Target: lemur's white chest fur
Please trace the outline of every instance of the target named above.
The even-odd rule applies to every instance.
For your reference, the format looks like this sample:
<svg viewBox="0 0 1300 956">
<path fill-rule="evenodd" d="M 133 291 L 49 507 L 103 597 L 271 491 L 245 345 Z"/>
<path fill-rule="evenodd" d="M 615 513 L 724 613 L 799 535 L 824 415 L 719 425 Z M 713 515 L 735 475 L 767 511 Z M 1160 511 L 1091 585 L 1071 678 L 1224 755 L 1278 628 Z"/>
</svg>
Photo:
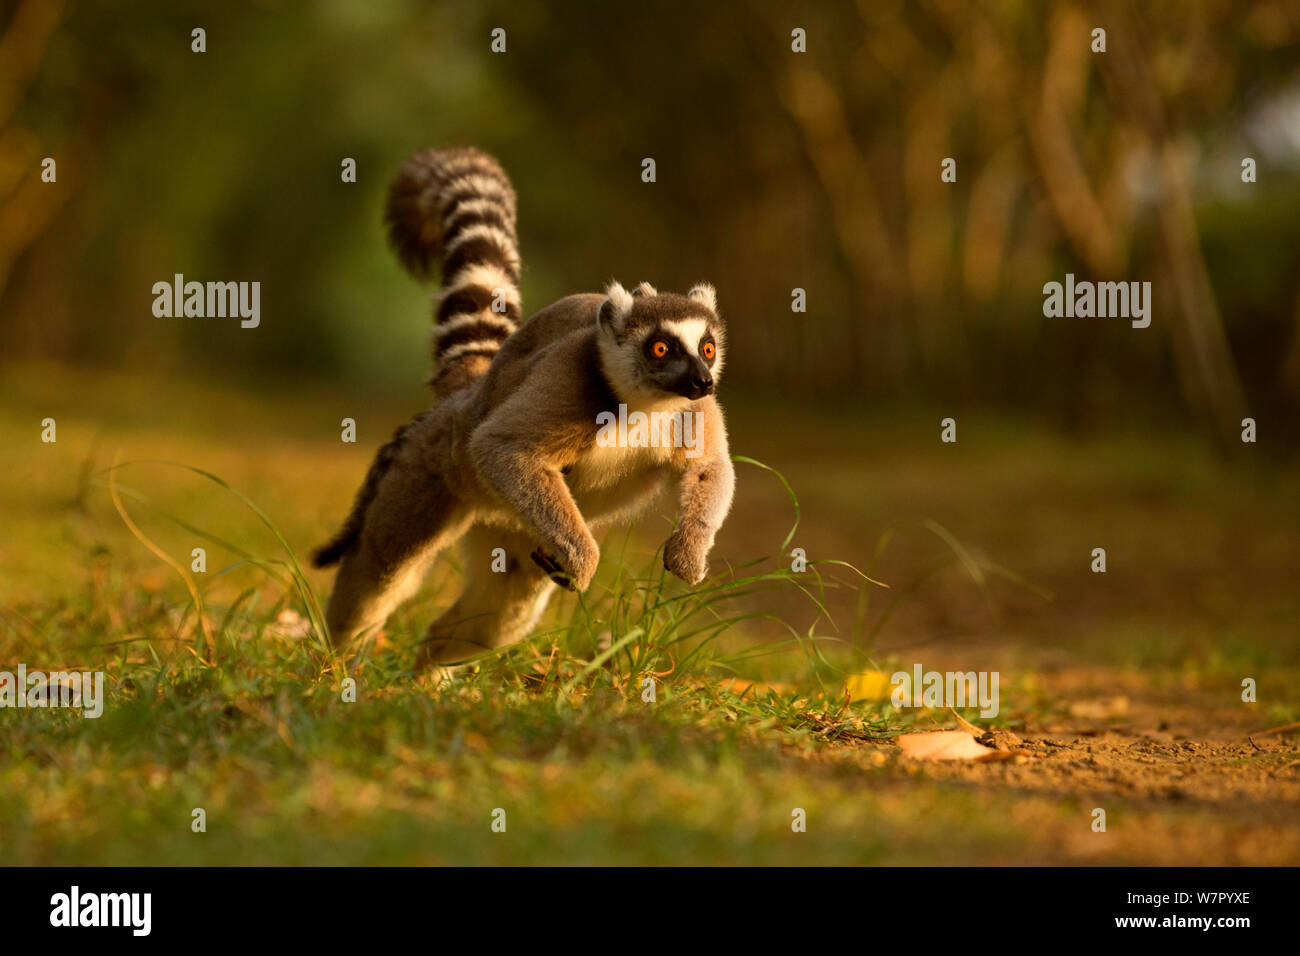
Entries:
<svg viewBox="0 0 1300 956">
<path fill-rule="evenodd" d="M 604 512 L 625 509 L 642 500 L 675 472 L 674 457 L 680 459 L 683 443 L 697 444 L 701 437 L 695 427 L 689 400 L 673 397 L 626 404 L 619 410 L 617 419 L 606 418 L 596 440 L 566 472 L 566 481 L 579 507 L 590 519 Z"/>
<path fill-rule="evenodd" d="M 646 447 L 594 446 L 582 455 L 566 476 L 569 487 L 576 492 L 585 491 L 611 489 L 631 479 L 636 479 L 648 470 L 656 470 L 669 464 L 673 456 L 673 448 L 670 444 Z"/>
</svg>

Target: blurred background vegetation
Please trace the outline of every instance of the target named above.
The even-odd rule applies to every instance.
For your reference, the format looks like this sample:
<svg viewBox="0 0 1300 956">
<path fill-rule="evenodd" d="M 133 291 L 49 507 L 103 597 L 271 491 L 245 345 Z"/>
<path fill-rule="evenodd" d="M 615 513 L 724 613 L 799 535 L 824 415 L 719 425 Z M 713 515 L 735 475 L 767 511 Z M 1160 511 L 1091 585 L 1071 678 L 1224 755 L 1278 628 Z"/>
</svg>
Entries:
<svg viewBox="0 0 1300 956">
<path fill-rule="evenodd" d="M 382 2 L 118 3 L 0 2 L 0 349 L 9 358 L 242 382 L 341 382 L 358 394 L 414 394 L 426 370 L 427 298 L 385 250 L 380 222 L 383 191 L 401 159 L 424 145 L 476 144 L 499 155 L 518 186 L 526 309 L 617 279 L 677 289 L 711 279 L 733 327 L 728 388 L 799 400 L 888 398 L 956 409 L 998 402 L 1078 430 L 1150 415 L 1235 442 L 1243 414 L 1259 418 L 1264 442 L 1276 451 L 1300 420 L 1300 9 L 1286 0 L 1129 3 L 891 2 L 776 4 Z M 1153 325 L 1141 331 L 1118 319 L 1044 319 L 1042 285 L 1069 272 L 1081 278 L 1153 282 Z M 260 280 L 262 326 L 252 332 L 227 319 L 156 319 L 150 287 L 178 272 L 197 280 Z M 44 156 L 58 160 L 58 184 L 39 181 Z M 507 29 L 507 53 L 490 53 L 491 28 Z M 940 182 L 942 158 L 957 159 L 957 183 Z M 1107 29 L 1107 53 L 1091 53 L 1091 29 Z M 1244 156 L 1258 161 L 1258 183 L 1240 181 Z M 792 28 L 807 30 L 807 54 L 791 53 Z M 207 53 L 191 53 L 191 28 L 206 29 Z M 358 183 L 340 182 L 344 157 L 357 160 Z M 641 182 L 642 158 L 656 159 L 658 182 Z M 807 313 L 790 311 L 793 288 L 807 290 Z"/>
</svg>

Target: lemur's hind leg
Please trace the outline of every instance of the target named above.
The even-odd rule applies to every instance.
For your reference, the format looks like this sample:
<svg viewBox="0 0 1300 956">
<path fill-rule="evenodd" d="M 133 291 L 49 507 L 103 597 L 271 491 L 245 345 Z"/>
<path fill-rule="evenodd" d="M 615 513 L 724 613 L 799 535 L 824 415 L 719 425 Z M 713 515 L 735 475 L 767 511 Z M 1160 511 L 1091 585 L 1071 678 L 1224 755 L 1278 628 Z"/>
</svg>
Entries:
<svg viewBox="0 0 1300 956">
<path fill-rule="evenodd" d="M 366 631 L 379 628 L 396 607 L 414 594 L 439 553 L 452 544 L 470 524 L 441 480 L 423 470 L 394 468 L 385 475 L 372 502 L 367 507 L 363 526 L 355 544 L 343 558 L 325 616 L 334 646 L 340 647 Z"/>
<path fill-rule="evenodd" d="M 530 557 L 537 544 L 533 536 L 478 525 L 464 536 L 463 545 L 466 579 L 464 590 L 448 610 L 429 626 L 417 663 L 422 667 L 458 664 L 526 637 L 543 612 L 555 585 Z M 493 571 L 494 549 L 504 550 L 504 571 Z M 495 565 L 502 567 L 502 560 L 499 554 Z"/>
</svg>

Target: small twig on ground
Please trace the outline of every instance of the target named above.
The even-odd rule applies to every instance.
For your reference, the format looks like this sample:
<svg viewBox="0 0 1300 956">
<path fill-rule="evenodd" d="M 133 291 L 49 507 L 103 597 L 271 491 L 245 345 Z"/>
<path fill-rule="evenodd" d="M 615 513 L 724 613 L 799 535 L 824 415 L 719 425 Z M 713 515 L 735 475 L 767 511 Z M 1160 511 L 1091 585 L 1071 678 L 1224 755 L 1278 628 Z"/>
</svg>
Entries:
<svg viewBox="0 0 1300 956">
<path fill-rule="evenodd" d="M 1258 732 L 1258 735 L 1261 736 L 1283 732 L 1291 730 L 1300 729 L 1300 721 L 1288 724 Z"/>
</svg>

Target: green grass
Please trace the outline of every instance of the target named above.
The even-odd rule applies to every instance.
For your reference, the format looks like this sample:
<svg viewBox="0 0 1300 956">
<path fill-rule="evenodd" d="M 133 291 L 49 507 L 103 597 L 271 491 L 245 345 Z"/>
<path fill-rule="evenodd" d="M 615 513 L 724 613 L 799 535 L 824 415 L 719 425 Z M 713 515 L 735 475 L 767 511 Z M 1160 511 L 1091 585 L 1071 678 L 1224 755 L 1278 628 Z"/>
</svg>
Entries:
<svg viewBox="0 0 1300 956">
<path fill-rule="evenodd" d="M 890 784 L 885 769 L 869 760 L 871 740 L 882 742 L 917 719 L 811 692 L 733 691 L 688 672 L 659 683 L 655 702 L 644 702 L 632 677 L 655 663 L 655 654 L 637 642 L 594 669 L 563 651 L 563 633 L 549 655 L 544 643 L 520 647 L 437 689 L 408 671 L 400 651 L 372 653 L 345 670 L 302 637 L 276 633 L 279 602 L 260 611 L 252 600 L 224 616 L 213 665 L 203 663 L 192 647 L 168 653 L 142 641 L 119 645 L 108 661 L 111 704 L 97 721 L 62 710 L 0 711 L 6 761 L 0 775 L 0 817 L 7 860 L 69 864 L 224 863 L 668 863 L 911 862 L 913 853 L 965 847 L 980 851 L 981 833 L 969 829 L 967 801 L 931 796 L 932 818 L 885 837 L 863 832 L 891 798 L 870 790 Z M 176 610 L 143 592 L 134 596 L 145 618 L 174 620 Z M 53 633 L 69 627 L 74 609 L 64 608 L 59 621 L 32 621 L 35 632 Z M 802 807 L 817 825 L 797 836 L 789 830 L 793 808 Z M 346 672 L 356 680 L 355 702 L 345 702 L 341 680 Z M 191 832 L 192 810 L 206 810 L 207 832 Z M 506 810 L 506 834 L 490 830 L 494 809 Z M 997 840 L 1008 861 L 1016 846 Z"/>
<path fill-rule="evenodd" d="M 900 730 L 951 723 L 946 713 L 894 712 L 885 701 L 846 701 L 843 678 L 859 668 L 1000 666 L 1005 726 L 1053 720 L 1063 711 L 1049 675 L 1063 664 L 1099 668 L 1103 679 L 1230 698 L 1242 672 L 1261 680 L 1261 716 L 1281 722 L 1299 710 L 1294 557 L 1300 518 L 1280 506 L 1297 487 L 1293 466 L 1224 464 L 1178 436 L 1065 439 L 1034 426 L 990 419 L 962 432 L 962 446 L 940 447 L 935 416 L 778 409 L 742 400 L 730 405 L 741 489 L 707 583 L 694 591 L 664 575 L 657 553 L 672 516 L 650 515 L 635 530 L 606 536 L 600 575 L 586 596 L 562 596 L 534 637 L 440 687 L 410 670 L 419 634 L 460 583 L 455 559 L 443 563 L 376 642 L 343 659 L 330 654 L 314 628 L 330 576 L 302 568 L 295 557 L 333 530 L 376 445 L 411 408 L 374 408 L 326 394 L 282 395 L 272 402 L 199 384 L 149 384 L 57 370 L 13 370 L 0 430 L 0 666 L 104 668 L 110 703 L 97 721 L 64 710 L 0 710 L 0 854 L 15 863 L 789 863 L 1052 862 L 1078 858 L 1066 846 L 1087 796 L 972 785 L 900 764 L 889 741 Z M 1134 830 L 1218 827 L 1194 808 L 1132 823 Z M 339 443 L 336 422 L 360 406 L 361 443 Z M 1089 575 L 1086 555 L 1100 541 L 1109 548 L 1111 572 Z M 1178 861 L 1119 843 L 1106 860 Z M 208 573 L 188 575 L 191 549 L 208 548 Z M 59 443 L 39 443 L 39 421 L 58 418 Z M 789 548 L 806 548 L 811 572 L 790 571 Z M 808 812 L 807 833 L 790 831 L 794 807 Z M 657 674 L 655 702 L 642 701 L 642 680 Z M 207 811 L 207 832 L 191 832 L 193 808 Z M 493 809 L 506 810 L 506 833 L 491 831 Z M 111 502 L 110 479 L 139 537 Z M 356 680 L 356 702 L 344 701 L 343 679 Z"/>
<path fill-rule="evenodd" d="M 841 806 L 856 777 L 852 770 L 814 764 L 820 749 L 888 737 L 913 720 L 848 706 L 838 693 L 750 691 L 736 693 L 700 675 L 742 664 L 764 648 L 749 648 L 738 657 L 713 653 L 714 635 L 748 617 L 718 611 L 725 599 L 788 580 L 789 571 L 742 575 L 697 591 L 667 591 L 662 576 L 629 580 L 621 567 L 603 599 L 578 602 L 570 620 L 438 687 L 409 670 L 410 643 L 394 638 L 388 648 L 345 662 L 322 650 L 301 616 L 283 617 L 290 595 L 262 607 L 262 592 L 245 592 L 231 606 L 207 606 L 220 620 L 210 644 L 190 611 L 142 590 L 130 596 L 144 631 L 167 623 L 172 642 L 141 638 L 105 645 L 111 704 L 97 721 L 63 710 L 0 711 L 7 761 L 0 783 L 0 813 L 11 860 L 67 863 L 305 863 L 782 861 L 788 852 L 789 815 L 796 805 L 843 828 L 800 845 L 823 862 L 863 862 L 866 847 L 840 846 L 856 818 Z M 99 608 L 91 595 L 42 618 L 24 619 L 20 641 L 35 660 L 56 652 L 59 641 L 40 647 L 40 635 L 96 631 Z M 644 700 L 640 680 L 659 669 L 655 701 Z M 192 811 L 201 806 L 207 815 L 207 832 L 191 832 Z M 598 653 L 600 628 L 627 636 Z M 491 813 L 506 810 L 506 835 L 490 830 Z M 355 680 L 355 694 L 343 694 L 344 678 Z"/>
<path fill-rule="evenodd" d="M 787 705 L 739 701 L 734 695 L 668 691 L 652 706 L 605 689 L 586 694 L 580 706 L 558 712 L 550 695 L 514 686 L 466 687 L 438 695 L 363 680 L 359 702 L 344 706 L 326 686 L 307 696 L 283 658 L 275 671 L 223 677 L 181 673 L 136 686 L 138 694 L 89 729 L 51 718 L 32 728 L 39 740 L 12 741 L 0 799 L 9 860 L 74 863 L 246 863 L 789 862 L 801 859 L 847 863 L 889 859 L 890 849 L 862 832 L 880 798 L 862 793 L 872 771 L 810 762 L 815 733 L 790 724 Z M 790 833 L 790 813 L 802 806 L 816 824 L 808 835 Z M 207 833 L 190 833 L 191 808 L 207 809 Z M 491 832 L 492 811 L 506 810 L 507 833 Z M 944 827 L 928 828 L 927 841 L 942 841 Z"/>
</svg>

